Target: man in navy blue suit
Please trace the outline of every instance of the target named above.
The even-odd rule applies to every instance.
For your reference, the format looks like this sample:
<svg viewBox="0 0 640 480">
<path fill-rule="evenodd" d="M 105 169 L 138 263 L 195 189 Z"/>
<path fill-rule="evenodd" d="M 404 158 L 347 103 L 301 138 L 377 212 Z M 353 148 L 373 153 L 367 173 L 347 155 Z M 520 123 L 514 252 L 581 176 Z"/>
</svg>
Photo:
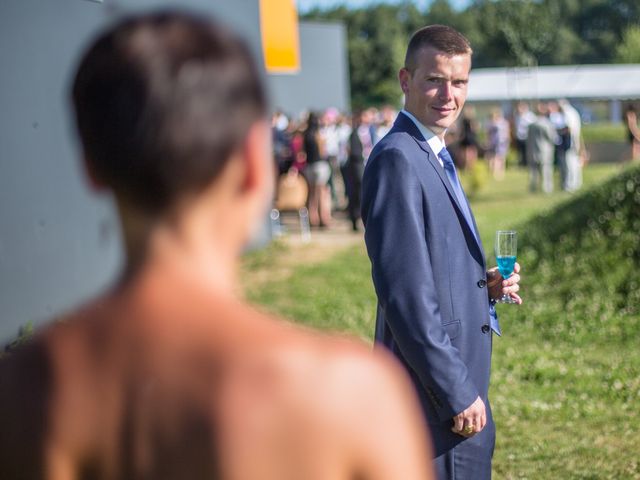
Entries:
<svg viewBox="0 0 640 480">
<path fill-rule="evenodd" d="M 404 66 L 399 73 L 400 85 L 405 96 L 405 104 L 392 129 L 374 148 L 364 173 L 362 207 L 366 245 L 372 264 L 372 276 L 378 299 L 375 339 L 393 352 L 407 369 L 418 391 L 435 447 L 434 463 L 440 480 L 463 479 L 483 480 L 491 478 L 491 461 L 495 440 L 495 429 L 488 400 L 492 339 L 493 333 L 501 335 L 493 303 L 505 292 L 519 304 L 519 264 L 510 279 L 503 279 L 495 268 L 486 270 L 485 256 L 473 215 L 458 179 L 455 167 L 444 143 L 445 132 L 458 118 L 466 100 L 472 50 L 466 38 L 449 26 L 431 25 L 416 32 L 409 43 Z"/>
</svg>

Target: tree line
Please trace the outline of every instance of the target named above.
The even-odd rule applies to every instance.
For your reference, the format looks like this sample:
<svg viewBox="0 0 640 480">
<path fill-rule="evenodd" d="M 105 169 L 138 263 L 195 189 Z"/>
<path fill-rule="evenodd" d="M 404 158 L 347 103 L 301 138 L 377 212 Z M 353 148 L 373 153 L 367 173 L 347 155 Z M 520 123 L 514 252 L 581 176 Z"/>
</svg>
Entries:
<svg viewBox="0 0 640 480">
<path fill-rule="evenodd" d="M 342 21 L 346 26 L 348 34 L 348 55 L 350 71 L 350 84 L 353 108 L 387 104 L 397 105 L 398 100 L 397 73 L 404 60 L 404 53 L 408 39 L 414 31 L 425 25 L 438 23 L 452 26 L 467 36 L 474 50 L 473 67 L 502 67 L 579 64 L 640 63 L 640 0 L 475 0 L 464 10 L 455 10 L 447 0 L 434 0 L 424 12 L 408 1 L 398 4 L 377 4 L 353 10 L 342 6 L 325 10 L 317 9 L 307 12 L 301 19 Z"/>
</svg>

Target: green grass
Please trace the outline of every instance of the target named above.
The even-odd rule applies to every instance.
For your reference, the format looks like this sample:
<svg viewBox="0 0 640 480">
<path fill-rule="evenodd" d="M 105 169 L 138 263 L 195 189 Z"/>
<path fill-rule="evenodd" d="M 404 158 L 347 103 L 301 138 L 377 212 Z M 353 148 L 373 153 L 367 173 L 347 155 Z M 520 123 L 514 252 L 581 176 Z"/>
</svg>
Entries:
<svg viewBox="0 0 640 480">
<path fill-rule="evenodd" d="M 531 194 L 528 190 L 528 171 L 521 169 L 513 169 L 508 171 L 505 180 L 501 182 L 492 181 L 471 199 L 473 210 L 487 255 L 491 255 L 494 231 L 501 229 L 512 229 L 522 224 L 535 215 L 548 212 L 551 208 L 574 197 L 576 195 L 561 191 L 559 187 L 559 180 L 556 175 L 555 192 L 549 195 L 541 193 Z M 612 165 L 594 164 L 583 170 L 584 189 L 603 181 L 620 171 L 619 167 Z"/>
<path fill-rule="evenodd" d="M 298 267 L 286 279 L 276 282 L 270 282 L 248 292 L 250 300 L 270 310 L 306 325 L 324 330 L 329 330 L 350 333 L 370 340 L 373 329 L 373 319 L 375 315 L 376 299 L 370 280 L 370 265 L 363 247 L 352 247 L 335 255 L 328 261 L 318 264 Z"/>
<path fill-rule="evenodd" d="M 492 385 L 490 394 L 498 431 L 494 467 L 495 479 L 640 479 L 640 288 L 640 276 L 636 271 L 640 262 L 640 170 L 594 165 L 585 170 L 586 193 L 570 195 L 560 192 L 549 195 L 527 193 L 526 172 L 511 170 L 503 182 L 492 181 L 473 198 L 473 207 L 489 258 L 496 228 L 517 228 L 520 242 L 519 259 L 523 266 L 523 306 L 499 306 L 503 336 L 494 342 Z M 344 250 L 319 265 L 299 265 L 286 278 L 256 285 L 247 292 L 250 299 L 296 321 L 325 330 L 348 332 L 370 340 L 375 314 L 375 297 L 370 278 L 369 263 L 363 246 Z M 276 246 L 263 255 L 260 269 L 290 253 Z"/>
<path fill-rule="evenodd" d="M 582 134 L 585 142 L 589 143 L 602 142 L 606 143 L 627 142 L 627 131 L 625 126 L 622 122 L 618 123 L 602 122 L 582 125 Z"/>
</svg>

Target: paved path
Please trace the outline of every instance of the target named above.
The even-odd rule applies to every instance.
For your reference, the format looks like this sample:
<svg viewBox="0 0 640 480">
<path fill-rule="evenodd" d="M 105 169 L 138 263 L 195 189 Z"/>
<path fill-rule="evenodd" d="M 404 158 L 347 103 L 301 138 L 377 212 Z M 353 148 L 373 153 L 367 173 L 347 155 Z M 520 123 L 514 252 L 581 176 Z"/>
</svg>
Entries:
<svg viewBox="0 0 640 480">
<path fill-rule="evenodd" d="M 311 229 L 309 237 L 305 238 L 302 234 L 298 215 L 294 212 L 281 213 L 281 224 L 285 233 L 280 238 L 286 245 L 293 247 L 315 247 L 325 249 L 333 249 L 337 251 L 350 246 L 359 244 L 364 245 L 364 237 L 363 230 L 356 232 L 352 231 L 351 223 L 344 212 L 334 212 L 333 218 L 333 222 L 330 228 L 322 229 Z"/>
<path fill-rule="evenodd" d="M 281 249 L 276 248 L 271 254 L 275 255 L 267 263 L 244 268 L 241 276 L 243 288 L 258 288 L 262 284 L 287 278 L 297 267 L 317 264 L 327 260 L 343 250 L 359 245 L 364 250 L 364 239 L 363 231 L 352 232 L 351 223 L 343 212 L 335 212 L 334 217 L 334 222 L 329 229 L 312 229 L 309 236 L 305 238 L 301 235 L 300 223 L 297 214 L 292 212 L 281 215 L 282 236 L 276 237 L 275 242 L 282 243 L 285 248 Z"/>
</svg>

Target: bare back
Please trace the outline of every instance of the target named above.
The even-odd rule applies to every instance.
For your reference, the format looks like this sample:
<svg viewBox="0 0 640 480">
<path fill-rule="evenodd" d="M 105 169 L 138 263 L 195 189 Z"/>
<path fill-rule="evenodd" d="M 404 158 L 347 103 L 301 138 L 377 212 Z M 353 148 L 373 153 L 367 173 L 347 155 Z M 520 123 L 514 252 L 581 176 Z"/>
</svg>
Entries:
<svg viewBox="0 0 640 480">
<path fill-rule="evenodd" d="M 11 420 L 0 437 L 0 478 L 98 479 L 289 479 L 414 478 L 410 471 L 427 473 L 428 448 L 419 425 L 414 426 L 407 437 L 405 424 L 420 418 L 401 373 L 357 344 L 344 340 L 328 340 L 259 314 L 234 299 L 199 289 L 187 279 L 156 275 L 134 283 L 50 328 L 23 351 L 15 352 L 0 368 L 0 417 Z M 394 427 L 402 429 L 397 452 L 390 451 L 384 434 L 393 435 Z M 408 419 L 392 411 L 406 401 L 415 417 Z M 406 466 L 408 477 L 385 472 L 386 464 L 396 472 Z M 395 456 L 388 462 L 371 460 L 370 456 Z M 403 446 L 402 438 L 412 438 Z"/>
</svg>

